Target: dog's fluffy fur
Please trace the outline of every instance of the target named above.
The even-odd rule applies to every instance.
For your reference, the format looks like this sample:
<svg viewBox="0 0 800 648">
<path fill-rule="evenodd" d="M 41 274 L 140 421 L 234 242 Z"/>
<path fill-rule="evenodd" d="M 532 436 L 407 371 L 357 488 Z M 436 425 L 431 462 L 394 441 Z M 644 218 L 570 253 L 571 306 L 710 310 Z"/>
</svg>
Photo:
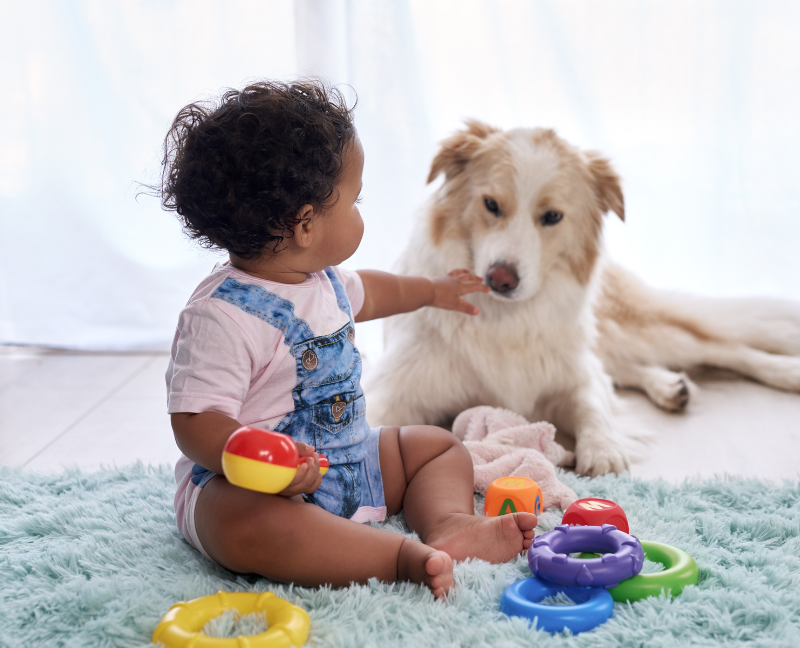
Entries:
<svg viewBox="0 0 800 648">
<path fill-rule="evenodd" d="M 533 420 L 547 420 L 575 436 L 577 470 L 587 475 L 622 471 L 628 461 L 610 420 L 616 403 L 613 385 L 643 390 L 660 408 L 683 410 L 694 388 L 685 372 L 698 364 L 728 368 L 780 389 L 800 391 L 800 357 L 800 323 L 800 307 L 772 301 L 700 300 L 653 290 L 603 256 L 601 219 L 609 211 L 624 219 L 624 202 L 619 177 L 604 157 L 572 147 L 549 129 L 520 129 L 502 131 L 473 120 L 443 143 L 432 164 L 428 182 L 445 175 L 397 268 L 400 273 L 437 277 L 457 268 L 468 268 L 494 286 L 493 292 L 468 297 L 482 311 L 476 317 L 430 308 L 392 318 L 385 323 L 386 351 L 367 384 L 368 414 L 371 424 L 448 424 L 461 410 L 478 405 L 502 406 Z"/>
</svg>

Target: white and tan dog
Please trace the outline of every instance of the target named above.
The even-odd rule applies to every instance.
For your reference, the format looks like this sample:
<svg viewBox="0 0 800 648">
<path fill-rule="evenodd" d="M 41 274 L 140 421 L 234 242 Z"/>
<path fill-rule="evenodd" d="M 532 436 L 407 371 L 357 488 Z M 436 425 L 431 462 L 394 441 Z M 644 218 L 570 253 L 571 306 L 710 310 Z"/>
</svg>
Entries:
<svg viewBox="0 0 800 648">
<path fill-rule="evenodd" d="M 602 218 L 610 210 L 624 220 L 624 201 L 618 177 L 607 160 L 597 154 L 576 149 L 547 129 L 520 129 L 502 131 L 473 120 L 443 143 L 431 166 L 428 182 L 445 175 L 396 270 L 402 273 L 436 277 L 462 266 L 485 278 L 492 292 L 468 296 L 482 310 L 476 318 L 438 309 L 426 309 L 392 318 L 385 323 L 386 351 L 366 385 L 370 424 L 450 423 L 462 410 L 479 405 L 503 406 L 533 421 L 547 420 L 576 437 L 576 470 L 587 475 L 621 471 L 628 465 L 623 446 L 611 423 L 616 400 L 612 384 L 643 390 L 660 408 L 683 410 L 694 387 L 684 372 L 698 365 L 710 365 L 730 369 L 780 389 L 800 391 L 800 352 L 800 306 L 772 301 L 702 300 L 653 290 L 602 256 Z"/>
</svg>

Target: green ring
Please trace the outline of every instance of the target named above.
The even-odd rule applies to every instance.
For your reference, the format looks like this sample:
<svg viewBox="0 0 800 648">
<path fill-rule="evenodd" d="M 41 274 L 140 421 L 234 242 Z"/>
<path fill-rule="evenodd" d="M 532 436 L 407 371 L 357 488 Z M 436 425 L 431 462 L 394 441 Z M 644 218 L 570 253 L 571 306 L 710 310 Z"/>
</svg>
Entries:
<svg viewBox="0 0 800 648">
<path fill-rule="evenodd" d="M 654 573 L 640 574 L 624 581 L 617 586 L 608 590 L 616 602 L 636 601 L 651 596 L 658 597 L 663 589 L 668 595 L 678 596 L 686 585 L 697 585 L 699 578 L 699 569 L 694 559 L 685 552 L 675 547 L 666 544 L 655 542 L 641 541 L 645 556 L 649 560 L 665 565 L 664 571 Z"/>
</svg>

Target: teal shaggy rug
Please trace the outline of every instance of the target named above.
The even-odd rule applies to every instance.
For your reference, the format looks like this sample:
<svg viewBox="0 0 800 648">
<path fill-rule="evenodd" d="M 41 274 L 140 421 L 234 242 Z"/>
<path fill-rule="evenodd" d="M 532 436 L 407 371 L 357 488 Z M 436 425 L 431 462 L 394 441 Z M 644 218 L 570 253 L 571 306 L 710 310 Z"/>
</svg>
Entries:
<svg viewBox="0 0 800 648">
<path fill-rule="evenodd" d="M 237 576 L 205 560 L 178 536 L 171 501 L 175 487 L 171 469 L 139 466 L 91 473 L 70 471 L 57 475 L 41 475 L 0 468 L 0 646 L 148 646 L 155 625 L 172 604 L 219 591 L 272 591 L 308 610 L 312 622 L 308 646 L 434 646 L 583 646 L 597 648 L 624 646 L 800 646 L 800 487 L 797 482 L 777 485 L 751 480 L 690 481 L 678 486 L 623 477 L 584 479 L 566 473 L 562 478 L 581 496 L 616 500 L 628 514 L 633 534 L 680 547 L 697 559 L 701 581 L 675 598 L 651 598 L 631 604 L 617 604 L 612 619 L 594 630 L 574 636 L 531 630 L 523 619 L 505 617 L 499 610 L 500 595 L 508 585 L 531 574 L 523 557 L 499 567 L 473 560 L 456 566 L 457 589 L 447 602 L 436 602 L 424 588 L 408 584 L 371 583 L 340 590 L 297 588 L 250 576 Z M 540 516 L 541 533 L 560 523 L 560 511 L 553 510 Z M 406 530 L 400 517 L 380 525 L 400 533 Z"/>
</svg>

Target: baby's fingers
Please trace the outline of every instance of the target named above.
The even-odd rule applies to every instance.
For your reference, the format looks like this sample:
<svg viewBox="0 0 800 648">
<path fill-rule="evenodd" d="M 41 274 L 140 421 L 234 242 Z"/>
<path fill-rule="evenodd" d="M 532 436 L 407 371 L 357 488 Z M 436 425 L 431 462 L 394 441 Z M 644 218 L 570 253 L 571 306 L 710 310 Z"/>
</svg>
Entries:
<svg viewBox="0 0 800 648">
<path fill-rule="evenodd" d="M 298 485 L 299 492 L 306 493 L 312 493 L 319 487 L 322 477 L 320 470 L 318 456 L 314 456 L 313 458 L 309 457 L 304 460 L 304 465 L 306 468 L 305 477 Z"/>
<path fill-rule="evenodd" d="M 473 291 L 483 290 L 484 283 L 482 278 L 465 269 L 451 271 L 448 276 L 456 279 L 463 295 L 465 291 Z"/>
<path fill-rule="evenodd" d="M 458 299 L 453 310 L 459 311 L 469 315 L 478 315 L 480 311 L 476 306 L 462 299 Z"/>
<path fill-rule="evenodd" d="M 458 293 L 461 295 L 478 292 L 489 292 L 491 289 L 480 280 L 476 282 L 474 281 L 467 283 L 460 283 L 458 287 Z"/>
<path fill-rule="evenodd" d="M 310 470 L 310 466 L 304 461 L 299 464 L 296 472 L 291 482 L 284 492 L 288 492 L 291 491 L 291 494 L 295 494 L 304 492 L 301 489 L 308 477 Z"/>
<path fill-rule="evenodd" d="M 308 484 L 310 470 L 308 465 L 304 462 L 298 466 L 292 480 L 288 486 L 277 494 L 286 497 L 291 497 L 305 492 Z"/>
<path fill-rule="evenodd" d="M 301 442 L 295 442 L 297 449 L 298 453 L 301 457 L 312 456 L 315 452 L 315 447 Z"/>
<path fill-rule="evenodd" d="M 449 277 L 457 279 L 459 283 L 482 283 L 483 279 L 474 274 L 470 270 L 464 269 L 456 269 L 447 274 Z"/>
</svg>

